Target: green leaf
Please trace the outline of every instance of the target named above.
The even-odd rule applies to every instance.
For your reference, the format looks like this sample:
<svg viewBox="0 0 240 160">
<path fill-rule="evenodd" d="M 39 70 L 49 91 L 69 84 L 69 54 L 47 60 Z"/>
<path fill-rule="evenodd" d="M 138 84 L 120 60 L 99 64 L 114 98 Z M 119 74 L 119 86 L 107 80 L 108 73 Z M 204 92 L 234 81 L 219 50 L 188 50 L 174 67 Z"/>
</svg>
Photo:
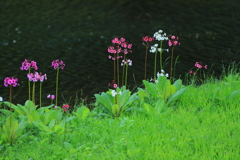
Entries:
<svg viewBox="0 0 240 160">
<path fill-rule="evenodd" d="M 40 130 L 44 132 L 49 133 L 51 132 L 50 128 L 45 125 L 41 122 L 37 121 L 34 121 L 33 124 Z"/>
<path fill-rule="evenodd" d="M 53 128 L 55 126 L 56 120 L 54 119 L 52 119 L 49 124 L 49 128 Z"/>
<path fill-rule="evenodd" d="M 183 80 L 179 79 L 175 81 L 173 85 L 175 86 L 177 91 L 181 89 L 182 87 L 182 81 Z"/>
<path fill-rule="evenodd" d="M 111 113 L 113 103 L 111 102 L 114 100 L 110 100 L 114 98 L 113 96 L 112 98 L 112 96 L 108 94 L 103 92 L 101 95 L 97 94 L 93 95 L 96 97 L 96 101 L 104 105 L 104 107 L 110 111 Z"/>
<path fill-rule="evenodd" d="M 178 91 L 169 98 L 167 103 L 169 104 L 170 103 L 177 100 L 186 92 L 187 88 L 186 86 L 185 88 L 183 88 Z"/>
<path fill-rule="evenodd" d="M 79 107 L 76 112 L 73 112 L 73 114 L 77 116 L 77 118 L 83 121 L 84 121 L 86 117 L 87 117 L 90 112 L 89 108 L 88 108 L 84 106 L 80 107 Z"/>
<path fill-rule="evenodd" d="M 118 104 L 114 104 L 112 107 L 112 114 L 115 116 L 119 116 L 120 109 Z"/>
<path fill-rule="evenodd" d="M 154 108 L 156 114 L 160 114 L 165 107 L 165 103 L 163 99 L 159 99 L 156 103 L 156 104 Z"/>
<path fill-rule="evenodd" d="M 235 99 L 233 100 L 239 99 L 240 95 L 240 90 L 235 90 L 237 91 L 233 91 L 229 96 L 229 99 Z"/>
<path fill-rule="evenodd" d="M 154 83 L 151 83 L 145 80 L 143 80 L 143 82 L 145 86 L 145 90 L 146 90 L 151 94 L 149 95 L 153 96 L 154 99 L 157 99 L 157 95 L 156 86 Z"/>
</svg>

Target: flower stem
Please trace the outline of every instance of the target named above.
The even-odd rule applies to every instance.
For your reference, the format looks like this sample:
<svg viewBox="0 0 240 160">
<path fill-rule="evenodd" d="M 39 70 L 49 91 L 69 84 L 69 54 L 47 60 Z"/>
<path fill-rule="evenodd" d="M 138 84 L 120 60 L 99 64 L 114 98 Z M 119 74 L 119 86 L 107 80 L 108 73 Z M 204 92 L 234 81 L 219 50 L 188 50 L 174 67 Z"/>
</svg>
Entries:
<svg viewBox="0 0 240 160">
<path fill-rule="evenodd" d="M 32 97 L 32 100 L 34 104 L 35 102 L 35 82 L 33 82 Z"/>
<path fill-rule="evenodd" d="M 30 96 L 31 98 L 31 93 L 30 89 L 31 91 L 30 80 L 28 80 L 28 84 L 29 94 L 29 100 L 31 100 Z M 28 68 L 29 71 L 29 75 L 30 73 L 30 66 L 29 69 Z"/>
<path fill-rule="evenodd" d="M 163 67 L 162 66 L 162 51 L 163 53 L 162 48 L 162 41 L 160 41 L 160 49 L 161 47 L 160 54 L 160 71 L 161 71 Z"/>
<path fill-rule="evenodd" d="M 125 65 L 123 65 L 123 69 L 122 78 L 122 87 L 124 84 L 124 80 L 125 76 L 124 78 L 125 74 Z M 124 60 L 123 58 L 124 62 L 126 59 L 126 55 L 124 53 Z"/>
<path fill-rule="evenodd" d="M 173 67 L 172 69 L 173 60 L 174 46 L 173 44 L 171 57 L 170 71 L 170 83 L 172 80 L 172 75 Z"/>
<path fill-rule="evenodd" d="M 119 54 L 117 52 L 117 84 L 119 87 L 119 57 L 118 59 Z"/>
<path fill-rule="evenodd" d="M 116 83 L 116 54 L 114 54 L 114 83 Z"/>
<path fill-rule="evenodd" d="M 128 64 L 126 64 L 126 70 L 125 83 L 126 88 L 127 86 L 127 76 L 128 68 Z"/>
<path fill-rule="evenodd" d="M 146 81 L 146 77 L 147 67 L 147 63 L 148 49 L 149 48 L 147 43 L 146 48 L 145 61 L 145 71 L 144 78 Z"/>
<path fill-rule="evenodd" d="M 55 103 L 56 101 L 56 105 L 57 107 L 58 97 L 58 82 L 59 72 L 59 68 L 57 68 L 56 82 L 56 99 Z"/>
<path fill-rule="evenodd" d="M 10 85 L 10 98 L 9 96 L 10 100 L 10 128 L 12 125 L 12 85 Z"/>
<path fill-rule="evenodd" d="M 39 96 L 40 104 L 40 108 L 42 105 L 42 94 L 41 96 L 42 90 L 42 82 L 40 82 L 40 98 Z"/>
<path fill-rule="evenodd" d="M 155 56 L 154 69 L 154 82 L 156 79 L 156 70 L 157 56 L 157 51 L 155 52 Z"/>
</svg>

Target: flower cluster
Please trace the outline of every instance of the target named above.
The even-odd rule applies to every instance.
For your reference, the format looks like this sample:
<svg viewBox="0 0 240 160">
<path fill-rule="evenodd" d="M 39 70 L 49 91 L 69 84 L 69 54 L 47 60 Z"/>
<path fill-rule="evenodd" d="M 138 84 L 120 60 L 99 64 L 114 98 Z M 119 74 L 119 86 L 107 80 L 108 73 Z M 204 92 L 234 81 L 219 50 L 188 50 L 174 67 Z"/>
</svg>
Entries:
<svg viewBox="0 0 240 160">
<path fill-rule="evenodd" d="M 122 94 L 121 90 L 120 92 L 116 92 L 115 90 L 112 90 L 111 93 L 114 98 L 117 94 L 121 95 Z"/>
<path fill-rule="evenodd" d="M 60 60 L 56 59 L 58 60 L 53 60 L 52 63 L 51 67 L 53 67 L 55 69 L 59 68 L 64 69 L 65 64 L 64 63 L 62 60 Z"/>
<path fill-rule="evenodd" d="M 161 70 L 160 74 L 158 71 L 157 74 L 157 78 L 161 76 L 169 77 L 169 74 L 167 72 L 166 74 L 164 70 Z M 154 81 L 151 77 L 150 81 Z M 155 80 L 155 84 L 156 83 L 159 81 Z"/>
<path fill-rule="evenodd" d="M 69 107 L 69 106 L 70 105 L 66 104 L 62 106 L 62 108 L 64 111 L 65 113 Z"/>
<path fill-rule="evenodd" d="M 196 70 L 200 69 L 205 68 L 203 69 L 207 69 L 207 65 L 202 65 L 202 63 L 200 62 L 195 62 L 195 67 L 199 68 Z M 197 74 L 197 72 L 191 71 L 188 73 L 193 74 Z M 200 71 L 201 71 L 202 70 L 200 70 Z"/>
<path fill-rule="evenodd" d="M 46 74 L 42 75 L 41 71 L 40 73 L 37 72 L 33 72 L 35 73 L 31 73 L 27 74 L 27 76 L 29 79 L 29 81 L 37 82 L 38 80 L 42 82 L 47 79 L 47 78 Z"/>
<path fill-rule="evenodd" d="M 145 46 L 148 46 L 148 43 L 153 41 L 154 39 L 154 37 L 146 36 L 142 38 L 143 43 L 141 43 Z"/>
<path fill-rule="evenodd" d="M 112 39 L 112 46 L 108 47 L 108 52 L 111 53 L 115 54 L 118 53 L 123 52 L 124 54 L 128 54 L 129 52 L 131 53 L 132 44 L 129 44 L 126 40 L 125 42 L 125 38 L 121 38 L 115 37 L 117 38 Z M 113 60 L 117 59 L 122 58 L 122 56 L 117 56 L 119 57 L 109 56 L 111 55 L 107 56 L 110 57 L 108 58 Z"/>
<path fill-rule="evenodd" d="M 10 85 L 14 87 L 19 86 L 19 83 L 16 82 L 18 82 L 18 78 L 10 77 L 6 77 L 4 80 L 4 86 L 7 87 L 9 86 L 7 85 Z"/>
<path fill-rule="evenodd" d="M 200 68 L 200 69 L 203 68 L 207 69 L 207 65 L 204 65 L 204 66 L 200 64 L 199 63 L 199 62 L 196 62 L 195 65 L 195 67 Z M 201 63 L 202 62 L 200 62 L 200 63 Z"/>
<path fill-rule="evenodd" d="M 154 39 L 154 37 L 146 36 L 142 38 L 142 41 L 147 42 L 152 42 Z"/>
<path fill-rule="evenodd" d="M 169 49 L 156 48 L 158 47 L 158 44 L 153 44 L 155 45 L 151 46 L 150 52 L 153 53 L 157 52 L 155 51 L 161 52 L 165 51 L 169 52 Z"/>
<path fill-rule="evenodd" d="M 166 37 L 166 33 L 163 33 L 163 30 L 159 30 L 159 31 L 154 33 L 154 35 L 155 39 L 159 41 L 168 40 L 168 37 Z"/>
<path fill-rule="evenodd" d="M 167 72 L 166 74 L 164 70 L 161 70 L 161 73 L 157 72 L 157 77 L 162 76 L 169 77 L 169 74 Z"/>
<path fill-rule="evenodd" d="M 56 99 L 55 98 L 55 95 L 50 95 L 50 94 L 46 97 L 49 98 L 52 100 Z"/>
<path fill-rule="evenodd" d="M 109 83 L 108 82 L 108 86 L 112 86 L 113 88 L 117 88 L 118 86 L 113 79 L 111 84 Z"/>
<path fill-rule="evenodd" d="M 132 66 L 132 60 L 128 59 L 124 60 L 122 60 L 121 66 L 126 65 Z"/>
<path fill-rule="evenodd" d="M 178 37 L 174 36 L 173 37 L 172 35 L 170 40 L 168 40 L 168 45 L 170 46 L 175 45 L 173 46 L 180 45 L 180 43 Z"/>
<path fill-rule="evenodd" d="M 22 61 L 22 66 L 19 68 L 22 70 L 28 70 L 30 67 L 36 70 L 38 70 L 38 69 L 37 65 L 35 61 L 31 61 L 30 59 L 25 59 L 23 63 Z"/>
</svg>

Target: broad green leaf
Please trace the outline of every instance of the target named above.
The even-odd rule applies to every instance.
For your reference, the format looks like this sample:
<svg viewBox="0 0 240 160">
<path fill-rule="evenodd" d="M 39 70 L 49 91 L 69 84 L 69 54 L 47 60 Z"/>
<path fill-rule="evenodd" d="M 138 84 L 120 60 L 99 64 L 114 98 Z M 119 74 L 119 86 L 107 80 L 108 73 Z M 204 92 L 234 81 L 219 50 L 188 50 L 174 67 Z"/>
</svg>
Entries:
<svg viewBox="0 0 240 160">
<path fill-rule="evenodd" d="M 51 132 L 50 128 L 45 125 L 41 122 L 37 121 L 34 121 L 33 124 L 40 130 L 44 132 L 49 133 Z"/>
<path fill-rule="evenodd" d="M 177 100 L 186 92 L 187 88 L 186 86 L 185 88 L 183 88 L 178 91 L 169 98 L 167 103 L 169 104 L 170 103 Z"/>
<path fill-rule="evenodd" d="M 154 83 L 151 83 L 145 80 L 143 80 L 143 82 L 145 86 L 145 90 L 150 93 L 151 97 L 152 95 L 154 99 L 157 99 L 157 95 L 156 86 Z"/>
<path fill-rule="evenodd" d="M 112 107 L 112 113 L 114 116 L 118 116 L 120 111 L 120 109 L 118 105 L 116 104 L 115 103 Z"/>
<path fill-rule="evenodd" d="M 84 106 L 83 107 L 79 107 L 76 112 L 73 112 L 73 114 L 77 116 L 77 118 L 83 121 L 84 121 L 86 117 L 87 117 L 90 112 L 89 108 L 88 108 Z"/>
<path fill-rule="evenodd" d="M 53 128 L 55 126 L 56 120 L 54 119 L 52 119 L 49 124 L 49 128 Z"/>
<path fill-rule="evenodd" d="M 237 91 L 233 91 L 229 96 L 229 99 L 239 99 L 240 95 L 240 90 L 235 90 Z"/>
<path fill-rule="evenodd" d="M 164 108 L 165 107 L 165 103 L 163 99 L 159 99 L 156 103 L 156 104 L 154 108 L 156 114 L 160 114 Z"/>
<path fill-rule="evenodd" d="M 176 89 L 177 91 L 181 89 L 182 87 L 182 81 L 183 80 L 179 79 L 177 80 L 172 84 L 176 87 Z"/>
<path fill-rule="evenodd" d="M 96 101 L 104 105 L 104 107 L 108 109 L 110 112 L 112 109 L 112 104 L 110 100 L 109 101 L 110 96 L 109 98 L 108 94 L 104 93 L 100 94 L 102 95 L 97 94 L 93 95 L 96 97 Z M 114 97 L 110 97 L 112 98 Z"/>
<path fill-rule="evenodd" d="M 143 106 L 145 110 L 146 113 L 148 114 L 152 114 L 153 112 L 153 107 L 146 103 L 144 103 Z"/>
</svg>

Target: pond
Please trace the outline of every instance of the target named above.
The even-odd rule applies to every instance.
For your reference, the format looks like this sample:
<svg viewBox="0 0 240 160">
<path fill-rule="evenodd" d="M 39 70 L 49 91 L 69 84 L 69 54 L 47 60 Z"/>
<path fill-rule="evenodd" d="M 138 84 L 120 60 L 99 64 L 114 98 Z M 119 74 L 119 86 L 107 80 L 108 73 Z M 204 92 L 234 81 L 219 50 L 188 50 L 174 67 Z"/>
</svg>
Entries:
<svg viewBox="0 0 240 160">
<path fill-rule="evenodd" d="M 151 1 L 138 3 L 128 0 L 124 0 L 117 2 L 109 0 L 102 2 L 96 2 L 92 0 L 86 2 L 75 0 L 69 2 L 65 0 L 58 2 L 43 1 L 43 3 L 25 0 L 21 1 L 13 0 L 9 1 L 1 2 L 1 6 L 0 55 L 0 81 L 0 96 L 7 100 L 9 95 L 9 88 L 3 87 L 3 81 L 5 77 L 14 76 L 19 77 L 20 87 L 14 88 L 13 103 L 24 103 L 28 97 L 28 80 L 26 76 L 27 71 L 20 71 L 21 63 L 26 59 L 31 59 L 37 62 L 40 72 L 47 74 L 48 80 L 43 83 L 43 104 L 48 105 L 51 101 L 45 97 L 49 94 L 55 94 L 56 71 L 51 66 L 51 62 L 56 59 L 62 59 L 66 65 L 64 69 L 60 71 L 59 78 L 59 99 L 60 103 L 67 103 L 74 104 L 76 99 L 87 98 L 89 102 L 94 102 L 94 94 L 108 90 L 108 85 L 113 79 L 113 61 L 108 59 L 108 55 L 107 48 L 112 45 L 111 40 L 117 36 L 126 38 L 127 41 L 133 45 L 131 54 L 127 55 L 133 62 L 133 66 L 129 67 L 129 88 L 133 90 L 142 85 L 142 81 L 144 77 L 144 68 L 145 48 L 142 44 L 142 36 L 151 36 L 161 28 L 168 36 L 175 35 L 179 37 L 181 45 L 175 48 L 174 57 L 178 57 L 176 63 L 175 78 L 179 78 L 184 79 L 185 75 L 194 67 L 195 62 L 201 62 L 209 66 L 208 73 L 213 72 L 218 77 L 222 71 L 221 65 L 228 64 L 234 61 L 239 62 L 240 58 L 239 37 L 236 35 L 240 35 L 239 24 L 240 15 L 238 7 L 240 2 L 236 0 L 224 0 L 220 2 L 194 0 L 190 2 L 173 0 L 171 2 L 167 1 Z M 149 79 L 153 77 L 154 55 L 149 53 L 147 66 L 148 70 L 147 75 Z M 169 72 L 169 63 L 165 63 L 164 71 Z M 164 61 L 171 55 L 167 52 L 163 54 Z M 38 96 L 39 90 L 38 85 L 35 92 Z M 167 41 L 164 45 L 167 49 Z"/>
</svg>

